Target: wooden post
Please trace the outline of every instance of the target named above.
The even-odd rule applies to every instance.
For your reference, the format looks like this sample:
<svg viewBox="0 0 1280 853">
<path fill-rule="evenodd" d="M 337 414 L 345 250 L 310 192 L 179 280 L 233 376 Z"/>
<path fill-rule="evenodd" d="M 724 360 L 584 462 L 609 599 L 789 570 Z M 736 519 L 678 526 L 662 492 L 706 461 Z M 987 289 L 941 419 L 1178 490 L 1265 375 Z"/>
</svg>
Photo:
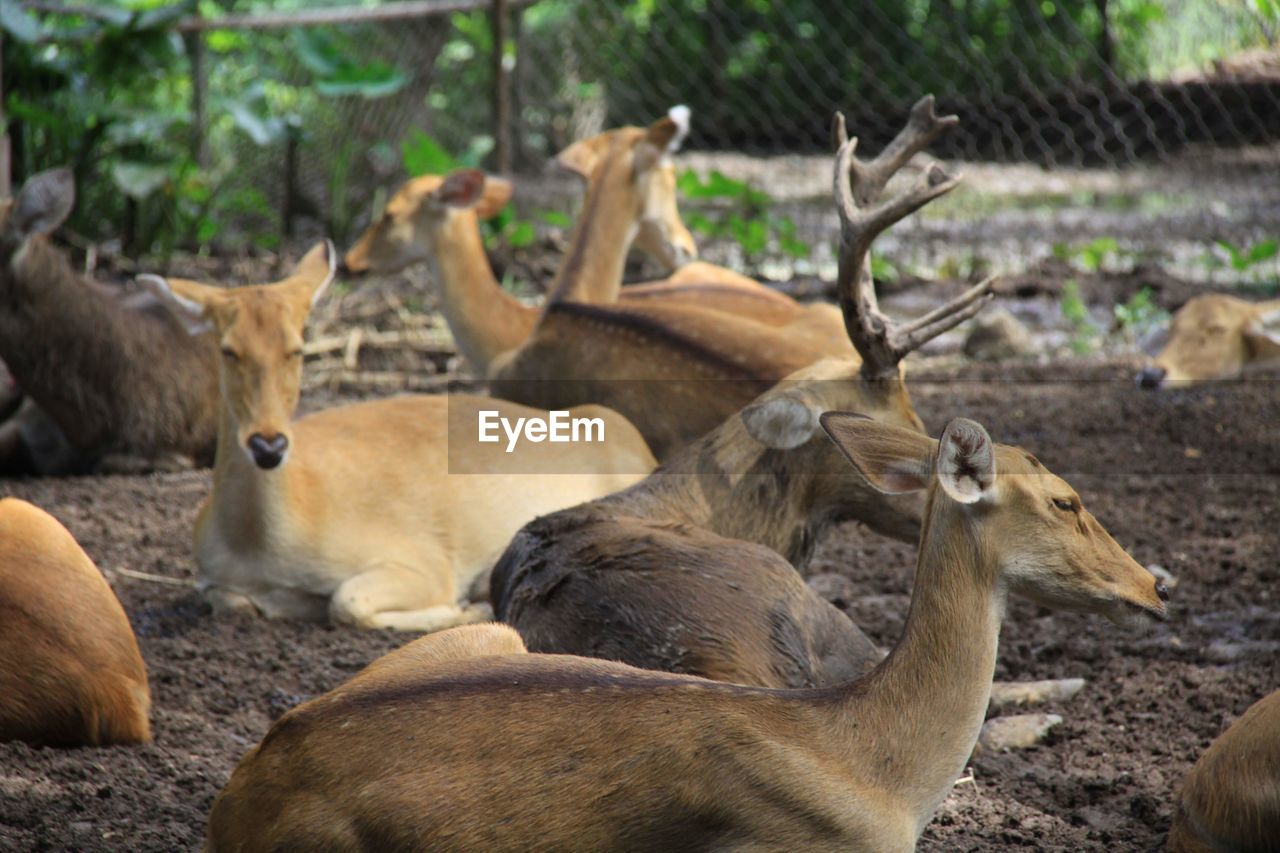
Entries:
<svg viewBox="0 0 1280 853">
<path fill-rule="evenodd" d="M 490 12 L 493 45 L 492 52 L 493 113 L 495 146 L 494 150 L 496 171 L 500 174 L 510 174 L 512 167 L 511 101 L 510 75 L 505 65 L 505 47 L 508 40 L 508 0 L 493 0 Z"/>
</svg>

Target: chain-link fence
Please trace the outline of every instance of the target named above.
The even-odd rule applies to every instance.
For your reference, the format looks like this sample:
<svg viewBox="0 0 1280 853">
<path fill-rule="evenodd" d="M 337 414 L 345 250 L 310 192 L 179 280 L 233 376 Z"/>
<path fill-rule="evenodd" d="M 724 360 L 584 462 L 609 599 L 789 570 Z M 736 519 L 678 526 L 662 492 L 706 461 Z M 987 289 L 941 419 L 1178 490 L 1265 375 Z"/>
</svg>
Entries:
<svg viewBox="0 0 1280 853">
<path fill-rule="evenodd" d="M 830 114 L 842 109 L 868 151 L 884 143 L 922 92 L 936 92 L 941 109 L 961 115 L 961 129 L 939 141 L 932 152 L 944 158 L 1029 164 L 1049 169 L 1120 168 L 1188 160 L 1188 152 L 1273 145 L 1280 140 L 1280 6 L 1273 0 L 862 0 L 856 2 L 735 0 L 489 0 L 389 3 L 352 10 L 349 0 L 293 0 L 274 4 L 221 0 L 198 7 L 209 18 L 192 24 L 193 4 L 166 26 L 187 60 L 165 85 L 182 103 L 208 202 L 219 214 L 217 242 L 234 247 L 265 235 L 323 231 L 345 241 L 408 171 L 441 170 L 458 161 L 538 176 L 547 157 L 573 140 L 619 124 L 647 123 L 677 102 L 692 106 L 695 126 L 686 146 L 704 171 L 718 166 L 714 151 L 759 157 L 814 155 L 795 180 L 820 194 Z M 13 114 L 18 179 L 61 154 L 44 150 Z M 50 20 L 78 14 L 56 4 L 26 1 L 26 10 Z M 404 12 L 390 20 L 369 18 L 370 8 Z M 567 189 L 535 204 L 567 205 Z M 215 26 L 216 16 L 232 14 L 245 19 Z M 767 184 L 775 166 L 753 170 Z M 7 91 L 24 84 L 11 78 L 6 54 Z M 506 37 L 495 46 L 495 24 Z"/>
</svg>

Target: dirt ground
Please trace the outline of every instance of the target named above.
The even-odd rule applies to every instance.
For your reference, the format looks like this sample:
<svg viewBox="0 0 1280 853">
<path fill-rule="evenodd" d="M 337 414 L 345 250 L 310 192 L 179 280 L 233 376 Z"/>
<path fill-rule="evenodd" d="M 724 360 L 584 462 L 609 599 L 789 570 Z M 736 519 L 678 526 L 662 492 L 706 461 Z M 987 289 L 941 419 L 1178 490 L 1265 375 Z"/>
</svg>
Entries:
<svg viewBox="0 0 1280 853">
<path fill-rule="evenodd" d="M 1088 616 L 1054 613 L 1013 600 L 1002 634 L 998 679 L 1085 678 L 1088 686 L 1072 700 L 1045 708 L 1066 718 L 1043 746 L 1017 752 L 976 756 L 971 781 L 957 786 L 923 836 L 924 850 L 1150 850 L 1161 842 L 1170 822 L 1177 783 L 1201 750 L 1252 702 L 1280 684 L 1280 383 L 1266 378 L 1156 395 L 1134 387 L 1131 362 L 1041 360 L 999 365 L 924 365 L 912 374 L 912 395 L 932 434 L 958 414 L 982 421 L 999 441 L 1024 445 L 1077 488 L 1086 504 L 1140 563 L 1161 565 L 1177 578 L 1170 621 L 1136 633 Z M 0 850 L 174 850 L 198 848 L 211 801 L 239 758 L 287 708 L 339 684 L 377 656 L 407 641 L 404 635 L 211 616 L 187 585 L 195 576 L 189 541 L 195 512 L 209 485 L 209 472 L 172 475 L 0 481 L 0 493 L 32 500 L 61 519 L 106 573 L 131 618 L 150 671 L 155 743 L 139 748 L 59 750 L 0 743 Z M 820 587 L 880 644 L 891 645 L 902 628 L 912 581 L 914 549 L 848 525 L 824 542 L 809 571 L 827 576 Z M 174 584 L 129 578 L 116 572 L 122 568 L 163 576 Z"/>
</svg>

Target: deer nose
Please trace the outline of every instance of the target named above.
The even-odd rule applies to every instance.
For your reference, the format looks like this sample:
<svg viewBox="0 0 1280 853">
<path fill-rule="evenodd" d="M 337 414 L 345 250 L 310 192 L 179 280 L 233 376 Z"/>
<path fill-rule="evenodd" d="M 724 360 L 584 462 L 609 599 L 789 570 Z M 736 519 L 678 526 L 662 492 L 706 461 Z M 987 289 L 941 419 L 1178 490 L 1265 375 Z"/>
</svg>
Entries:
<svg viewBox="0 0 1280 853">
<path fill-rule="evenodd" d="M 1137 382 L 1139 386 L 1145 389 L 1154 389 L 1159 387 L 1167 372 L 1165 368 L 1157 366 L 1146 366 L 1137 374 Z"/>
<path fill-rule="evenodd" d="M 288 445 L 288 438 L 281 433 L 268 438 L 260 433 L 253 433 L 246 443 L 255 462 L 260 468 L 267 470 L 272 469 L 280 465 L 284 458 Z"/>
<path fill-rule="evenodd" d="M 1170 595 L 1168 588 L 1165 583 L 1161 581 L 1157 581 L 1155 585 L 1155 592 L 1161 601 L 1168 602 Z"/>
</svg>

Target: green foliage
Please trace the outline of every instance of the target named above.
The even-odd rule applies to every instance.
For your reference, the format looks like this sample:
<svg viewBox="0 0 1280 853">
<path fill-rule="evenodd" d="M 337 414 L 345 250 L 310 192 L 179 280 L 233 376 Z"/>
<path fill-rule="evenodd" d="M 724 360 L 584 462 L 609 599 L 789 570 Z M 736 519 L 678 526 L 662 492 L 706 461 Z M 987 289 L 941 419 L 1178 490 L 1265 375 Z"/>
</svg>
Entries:
<svg viewBox="0 0 1280 853">
<path fill-rule="evenodd" d="M 748 268 L 756 268 L 772 247 L 793 258 L 807 258 L 811 247 L 797 237 L 795 224 L 790 218 L 773 213 L 771 209 L 773 201 L 769 195 L 745 182 L 730 178 L 715 169 L 702 179 L 690 168 L 678 175 L 677 190 L 685 199 L 716 203 L 706 205 L 703 212 L 691 212 L 684 217 L 689 229 L 709 238 L 726 238 L 737 242 L 743 251 L 745 263 Z"/>
<path fill-rule="evenodd" d="M 1280 242 L 1275 239 L 1264 239 L 1246 248 L 1237 246 L 1224 239 L 1215 241 L 1215 245 L 1227 255 L 1230 266 L 1237 272 L 1243 272 L 1256 265 L 1275 258 L 1280 251 Z"/>
<path fill-rule="evenodd" d="M 1132 296 L 1126 303 L 1113 305 L 1113 312 L 1120 332 L 1131 342 L 1136 341 L 1149 331 L 1166 323 L 1170 316 L 1154 302 L 1152 289 L 1144 287 Z"/>
<path fill-rule="evenodd" d="M 1100 237 L 1082 245 L 1073 246 L 1063 243 L 1054 244 L 1053 255 L 1061 260 L 1075 263 L 1086 272 L 1097 272 L 1108 266 L 1110 261 L 1115 260 L 1127 253 L 1120 248 L 1118 241 L 1111 237 Z"/>
<path fill-rule="evenodd" d="M 1072 328 L 1071 348 L 1078 354 L 1086 354 L 1097 347 L 1101 332 L 1093 321 L 1081 296 L 1078 282 L 1070 279 L 1064 285 L 1060 299 L 1060 305 L 1063 316 Z"/>
</svg>

